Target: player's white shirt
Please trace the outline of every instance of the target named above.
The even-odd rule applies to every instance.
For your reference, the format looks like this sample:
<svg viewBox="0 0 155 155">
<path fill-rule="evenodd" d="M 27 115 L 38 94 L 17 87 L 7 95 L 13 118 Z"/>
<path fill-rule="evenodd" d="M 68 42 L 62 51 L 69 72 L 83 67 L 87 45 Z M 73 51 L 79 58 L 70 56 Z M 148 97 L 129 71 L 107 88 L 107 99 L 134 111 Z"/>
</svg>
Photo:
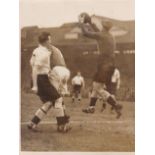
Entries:
<svg viewBox="0 0 155 155">
<path fill-rule="evenodd" d="M 48 74 L 48 73 L 50 70 L 50 57 L 51 53 L 47 48 L 42 46 L 43 45 L 38 45 L 40 46 L 36 48 L 33 52 L 32 56 L 30 60 L 30 63 L 32 67 L 32 69 L 36 69 L 38 74 Z"/>
<path fill-rule="evenodd" d="M 81 76 L 77 76 L 79 75 L 75 76 L 72 80 L 72 85 L 83 85 L 84 82 L 84 78 Z"/>
<path fill-rule="evenodd" d="M 39 74 L 47 74 L 51 83 L 54 85 L 57 90 L 61 91 L 60 93 L 66 94 L 68 93 L 67 82 L 69 80 L 70 76 L 70 71 L 64 66 L 55 66 L 51 71 L 50 62 L 50 58 L 52 53 L 45 47 L 41 45 L 39 45 L 39 47 L 34 50 L 32 56 L 30 60 L 30 62 L 32 69 L 32 73 Z M 58 57 L 55 57 L 55 62 L 60 62 L 56 59 L 60 60 L 62 59 L 57 56 L 63 57 L 61 53 L 60 51 L 58 55 L 55 55 Z M 36 87 L 36 81 L 34 87 Z M 53 49 L 56 50 L 56 49 L 57 48 Z"/>
<path fill-rule="evenodd" d="M 113 76 L 112 74 L 111 82 L 116 83 L 120 80 L 120 73 L 118 69 L 116 68 L 114 71 Z"/>
</svg>

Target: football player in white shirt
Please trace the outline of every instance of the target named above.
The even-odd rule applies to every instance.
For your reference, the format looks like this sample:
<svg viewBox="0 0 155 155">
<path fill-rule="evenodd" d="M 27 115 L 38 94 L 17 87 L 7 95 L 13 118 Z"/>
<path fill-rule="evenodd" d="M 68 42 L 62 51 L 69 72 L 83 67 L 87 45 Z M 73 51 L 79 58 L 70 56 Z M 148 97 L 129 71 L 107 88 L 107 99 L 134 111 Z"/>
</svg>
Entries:
<svg viewBox="0 0 155 155">
<path fill-rule="evenodd" d="M 60 132 L 65 132 L 69 130 L 71 126 L 68 126 L 69 121 L 69 117 L 65 113 L 61 91 L 60 86 L 62 87 L 63 84 L 62 81 L 66 84 L 67 79 L 70 75 L 69 71 L 66 67 L 64 59 L 60 51 L 55 47 L 51 45 L 51 38 L 49 33 L 45 32 L 44 32 L 39 36 L 38 41 L 39 41 L 39 45 L 33 52 L 30 62 L 32 69 L 32 83 L 33 81 L 32 91 L 36 93 L 40 98 L 43 103 L 43 106 L 37 110 L 28 126 L 28 128 L 32 131 L 38 131 L 37 128 L 38 125 L 42 119 L 47 113 L 52 106 L 55 110 L 55 114 L 57 121 L 58 128 L 56 129 Z M 63 74 L 63 78 L 60 72 L 64 73 L 68 73 L 67 74 Z M 53 64 L 51 63 L 56 62 Z"/>
<path fill-rule="evenodd" d="M 80 103 L 81 99 L 81 88 L 84 88 L 85 86 L 84 78 L 82 76 L 80 71 L 78 71 L 76 77 L 75 75 L 72 79 L 73 92 L 72 101 L 74 104 L 76 97 L 78 99 L 78 103 Z"/>
<path fill-rule="evenodd" d="M 117 90 L 120 88 L 120 82 L 121 84 L 120 76 L 120 72 L 117 67 L 116 69 L 115 67 L 114 72 L 111 78 L 111 81 L 108 82 L 105 87 L 106 87 L 106 90 L 110 93 L 115 97 L 116 97 Z M 101 111 L 102 113 L 106 108 L 106 101 L 103 101 L 103 103 Z M 111 109 L 112 110 L 114 110 L 112 106 Z"/>
</svg>

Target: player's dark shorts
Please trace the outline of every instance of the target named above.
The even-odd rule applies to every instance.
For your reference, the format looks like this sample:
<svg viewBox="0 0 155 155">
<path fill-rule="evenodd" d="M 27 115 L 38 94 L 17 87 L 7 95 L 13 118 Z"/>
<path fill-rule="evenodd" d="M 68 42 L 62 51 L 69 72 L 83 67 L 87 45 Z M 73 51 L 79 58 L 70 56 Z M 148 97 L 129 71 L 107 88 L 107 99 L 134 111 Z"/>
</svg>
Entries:
<svg viewBox="0 0 155 155">
<path fill-rule="evenodd" d="M 60 95 L 55 88 L 50 82 L 48 76 L 49 75 L 44 74 L 42 75 L 38 75 L 37 78 L 38 92 L 37 94 L 40 98 L 43 103 L 47 102 L 48 101 L 53 101 L 53 103 L 56 99 L 60 98 Z"/>
<path fill-rule="evenodd" d="M 73 92 L 76 93 L 80 93 L 81 91 L 81 87 L 83 86 L 79 85 L 74 85 L 73 88 Z"/>
<path fill-rule="evenodd" d="M 109 82 L 110 82 L 112 76 L 114 72 L 115 66 L 114 62 L 114 58 L 111 56 L 103 55 L 101 56 L 100 56 L 98 60 L 97 71 L 95 75 L 93 80 L 100 83 L 105 83 L 105 84 Z"/>
<path fill-rule="evenodd" d="M 114 72 L 115 67 L 113 66 L 109 66 L 109 68 L 108 66 L 105 70 L 104 67 L 99 68 L 96 73 L 93 80 L 100 83 L 105 83 L 105 84 L 110 82 L 111 80 L 111 78 Z"/>
<path fill-rule="evenodd" d="M 115 95 L 116 95 L 117 85 L 116 83 L 111 83 L 113 82 L 110 83 L 106 85 L 106 89 L 110 94 Z"/>
</svg>

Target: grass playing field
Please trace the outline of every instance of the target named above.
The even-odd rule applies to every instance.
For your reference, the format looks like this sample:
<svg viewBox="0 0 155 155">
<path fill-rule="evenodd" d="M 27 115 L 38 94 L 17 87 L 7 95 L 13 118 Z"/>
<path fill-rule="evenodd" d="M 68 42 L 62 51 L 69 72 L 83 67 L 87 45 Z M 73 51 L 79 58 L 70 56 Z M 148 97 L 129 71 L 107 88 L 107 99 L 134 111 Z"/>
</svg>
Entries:
<svg viewBox="0 0 155 155">
<path fill-rule="evenodd" d="M 134 102 L 120 102 L 124 105 L 123 111 L 123 115 L 118 121 L 115 117 L 115 114 L 110 113 L 110 106 L 107 106 L 107 109 L 102 113 L 100 112 L 101 108 L 101 102 L 97 102 L 96 110 L 94 114 L 86 114 L 81 112 L 81 109 L 87 107 L 89 100 L 84 98 L 80 104 L 71 104 L 71 98 L 65 98 L 65 103 L 67 107 L 67 112 L 71 115 L 71 120 L 72 130 L 67 133 L 57 133 L 56 128 L 56 121 L 53 115 L 53 109 L 51 109 L 47 115 L 43 120 L 39 127 L 43 132 L 36 133 L 30 132 L 27 128 L 26 124 L 30 120 L 37 109 L 42 105 L 39 99 L 36 95 L 23 93 L 21 95 L 21 150 L 24 151 L 97 151 L 126 152 L 134 152 L 134 108 Z"/>
</svg>

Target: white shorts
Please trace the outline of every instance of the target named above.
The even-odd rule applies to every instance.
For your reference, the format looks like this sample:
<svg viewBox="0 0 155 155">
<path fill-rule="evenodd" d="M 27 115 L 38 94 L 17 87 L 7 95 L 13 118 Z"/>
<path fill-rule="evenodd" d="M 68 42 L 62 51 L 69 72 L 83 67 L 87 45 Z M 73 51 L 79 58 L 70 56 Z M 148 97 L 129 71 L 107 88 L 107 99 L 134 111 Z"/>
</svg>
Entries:
<svg viewBox="0 0 155 155">
<path fill-rule="evenodd" d="M 110 95 L 110 93 L 104 89 L 104 84 L 102 83 L 97 82 L 93 82 L 93 91 L 92 89 L 91 97 L 100 98 L 104 99 L 102 100 L 107 100 L 107 99 Z"/>
<path fill-rule="evenodd" d="M 57 66 L 53 68 L 49 74 L 49 78 L 52 85 L 57 89 L 59 93 L 63 95 L 68 94 L 69 94 L 68 87 L 67 88 L 67 83 L 70 77 L 70 73 L 69 69 L 65 68 L 67 67 L 61 66 Z"/>
</svg>

